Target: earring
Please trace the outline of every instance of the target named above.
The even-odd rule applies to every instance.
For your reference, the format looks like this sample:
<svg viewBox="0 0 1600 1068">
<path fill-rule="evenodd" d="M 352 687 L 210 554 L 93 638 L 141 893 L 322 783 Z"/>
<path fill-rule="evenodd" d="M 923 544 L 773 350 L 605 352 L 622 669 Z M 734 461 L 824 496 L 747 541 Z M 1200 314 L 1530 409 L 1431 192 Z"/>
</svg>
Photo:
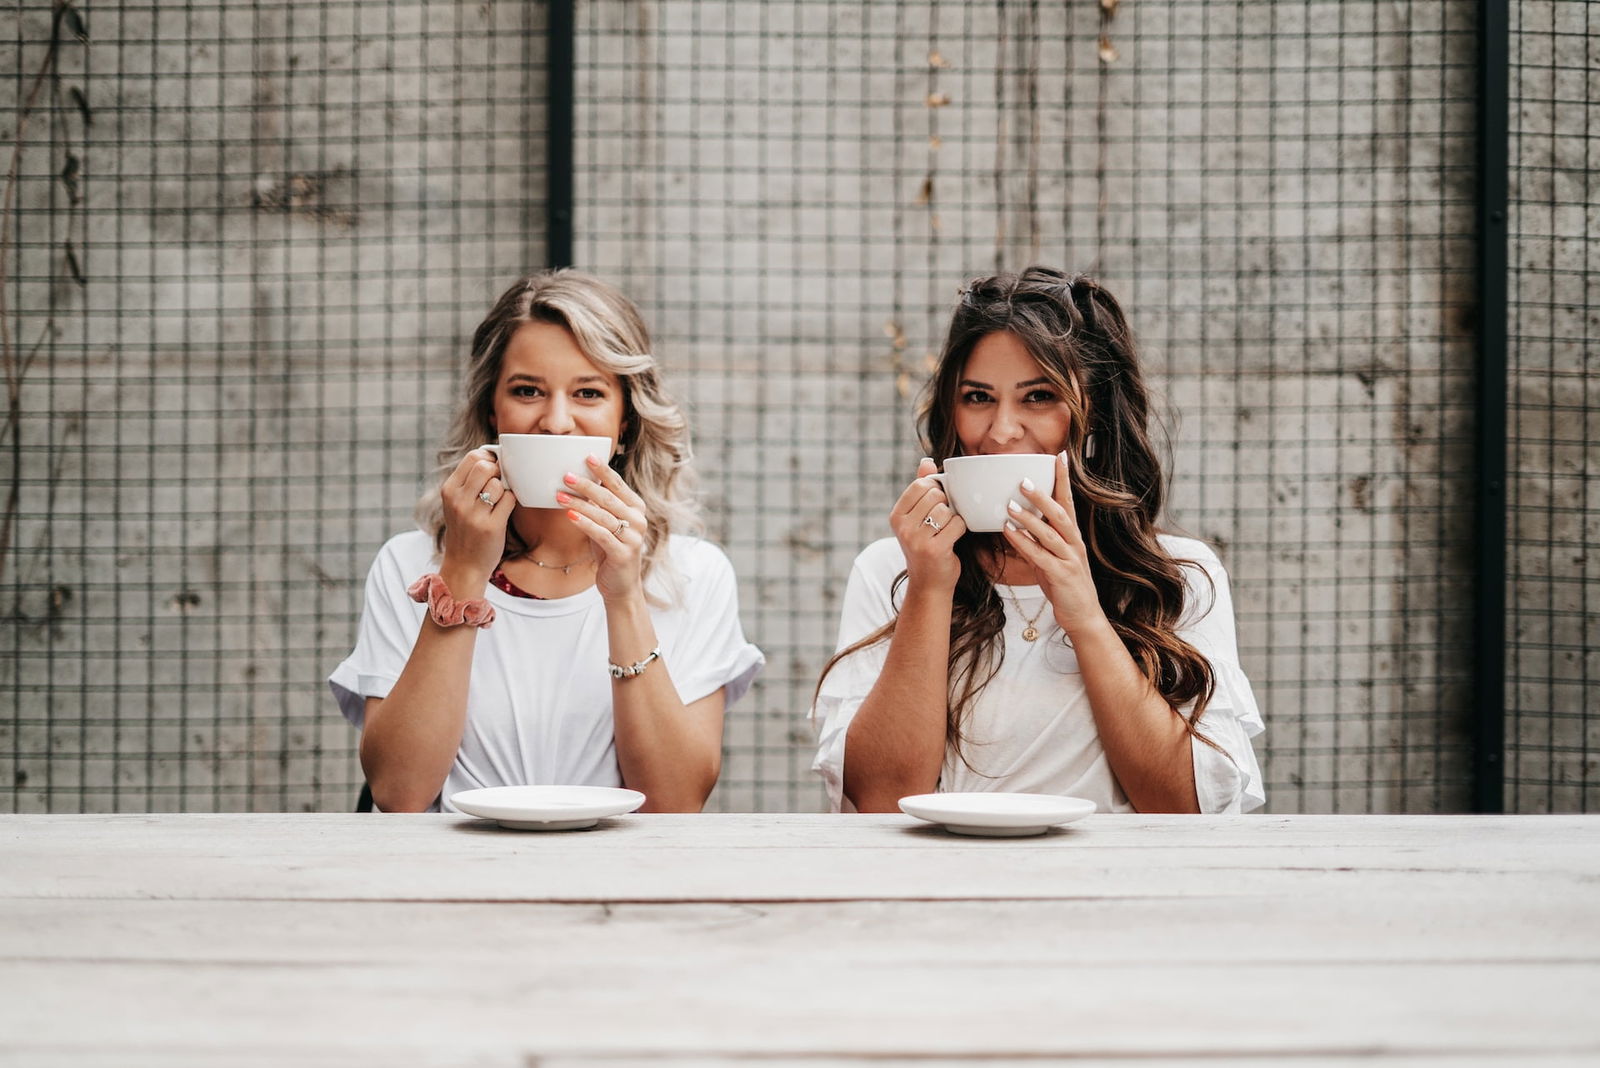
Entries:
<svg viewBox="0 0 1600 1068">
<path fill-rule="evenodd" d="M 621 456 L 625 454 L 626 450 L 626 446 L 619 442 L 614 449 L 614 456 Z"/>
<path fill-rule="evenodd" d="M 1092 459 L 1096 451 L 1096 436 L 1093 432 L 1086 436 L 1083 456 L 1085 460 Z"/>
</svg>

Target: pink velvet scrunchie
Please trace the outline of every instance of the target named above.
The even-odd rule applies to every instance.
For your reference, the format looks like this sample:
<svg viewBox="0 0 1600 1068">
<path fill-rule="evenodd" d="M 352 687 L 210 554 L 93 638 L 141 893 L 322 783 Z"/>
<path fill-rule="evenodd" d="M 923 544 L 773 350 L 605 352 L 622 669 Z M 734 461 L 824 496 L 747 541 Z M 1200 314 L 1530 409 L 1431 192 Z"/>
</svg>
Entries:
<svg viewBox="0 0 1600 1068">
<path fill-rule="evenodd" d="M 441 627 L 464 625 L 486 628 L 492 624 L 495 618 L 494 608 L 483 598 L 461 601 L 454 599 L 442 577 L 437 573 L 428 573 L 417 579 L 406 591 L 415 602 L 427 602 L 432 620 Z"/>
</svg>

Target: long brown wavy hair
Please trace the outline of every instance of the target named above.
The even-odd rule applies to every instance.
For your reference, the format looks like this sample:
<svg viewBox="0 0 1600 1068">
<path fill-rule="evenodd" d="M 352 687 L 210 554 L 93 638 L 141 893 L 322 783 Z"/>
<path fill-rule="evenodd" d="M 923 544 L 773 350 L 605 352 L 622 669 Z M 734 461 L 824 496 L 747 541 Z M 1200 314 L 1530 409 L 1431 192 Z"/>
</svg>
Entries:
<svg viewBox="0 0 1600 1068">
<path fill-rule="evenodd" d="M 1102 609 L 1139 668 L 1183 721 L 1189 734 L 1216 748 L 1196 727 L 1216 687 L 1207 659 L 1175 633 L 1186 603 L 1182 562 L 1168 555 L 1156 538 L 1165 489 L 1160 460 L 1150 432 L 1150 405 L 1132 333 L 1117 299 L 1092 279 L 1036 265 L 1016 274 L 1002 274 L 973 281 L 961 292 L 934 377 L 928 384 L 918 421 L 924 451 L 939 463 L 962 454 L 954 417 L 961 378 L 971 352 L 983 337 L 1000 331 L 1020 339 L 1070 408 L 1069 438 L 1065 445 L 1077 518 Z M 947 743 L 963 760 L 963 726 L 978 695 L 998 671 L 1004 656 L 1005 607 L 991 577 L 991 567 L 1005 552 L 1004 538 L 997 534 L 967 533 L 954 545 L 961 567 L 951 614 Z M 824 668 L 823 677 L 844 657 L 891 638 L 897 622 L 893 620 L 834 655 Z M 1195 707 L 1187 717 L 1175 711 L 1192 701 Z M 907 576 L 903 570 L 894 582 L 896 592 Z"/>
</svg>

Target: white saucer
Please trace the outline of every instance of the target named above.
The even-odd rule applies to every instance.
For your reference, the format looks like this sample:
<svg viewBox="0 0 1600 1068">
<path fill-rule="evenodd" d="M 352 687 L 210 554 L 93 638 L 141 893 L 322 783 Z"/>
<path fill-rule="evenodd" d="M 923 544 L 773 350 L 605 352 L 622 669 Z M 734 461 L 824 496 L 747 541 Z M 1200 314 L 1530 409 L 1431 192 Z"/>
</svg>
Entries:
<svg viewBox="0 0 1600 1068">
<path fill-rule="evenodd" d="M 1041 834 L 1053 827 L 1079 819 L 1096 811 L 1096 803 L 1086 799 L 1042 794 L 973 792 L 969 793 L 936 793 L 910 796 L 900 799 L 899 806 L 906 814 L 944 826 L 946 830 L 958 834 L 978 836 L 1024 836 Z"/>
<path fill-rule="evenodd" d="M 469 790 L 456 793 L 450 799 L 451 805 L 468 814 L 494 820 L 507 829 L 549 831 L 582 829 L 594 826 L 599 819 L 631 812 L 639 808 L 647 800 L 642 793 L 626 789 L 580 786 L 509 786 Z"/>
</svg>

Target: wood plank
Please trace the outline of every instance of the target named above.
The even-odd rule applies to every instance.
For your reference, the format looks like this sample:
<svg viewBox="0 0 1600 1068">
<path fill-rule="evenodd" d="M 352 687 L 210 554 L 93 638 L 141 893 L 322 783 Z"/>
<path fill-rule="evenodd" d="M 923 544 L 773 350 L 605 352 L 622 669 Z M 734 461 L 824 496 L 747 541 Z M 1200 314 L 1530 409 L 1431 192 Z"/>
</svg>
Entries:
<svg viewBox="0 0 1600 1068">
<path fill-rule="evenodd" d="M 582 901 L 700 901 L 1225 896 L 1243 894 L 1396 894 L 1550 898 L 1585 892 L 1600 875 L 1600 817 L 1095 817 L 1039 839 L 967 839 L 900 816 L 634 816 L 595 831 L 554 835 L 500 831 L 486 822 L 451 816 L 288 815 L 0 817 L 0 897 Z"/>
<path fill-rule="evenodd" d="M 18 963 L 253 965 L 391 963 L 436 958 L 483 966 L 504 955 L 506 940 L 539 945 L 550 956 L 625 961 L 642 952 L 689 958 L 704 946 L 746 947 L 756 939 L 769 956 L 846 953 L 885 961 L 906 953 L 983 966 L 998 959 L 1019 964 L 1074 960 L 1088 967 L 1167 963 L 1199 966 L 1223 960 L 1242 965 L 1293 965 L 1311 960 L 1333 963 L 1600 965 L 1600 895 L 1591 894 L 1554 914 L 1538 903 L 1462 899 L 1394 902 L 1377 913 L 1365 902 L 1334 898 L 1269 898 L 878 902 L 602 905 L 249 901 L 245 902 L 34 900 L 6 904 L 0 966 Z M 819 932 L 846 937 L 848 948 L 811 946 Z"/>
<path fill-rule="evenodd" d="M 1474 902 L 1415 903 L 1388 916 L 1329 898 L 1264 910 L 1252 901 L 891 902 L 762 905 L 561 906 L 39 901 L 7 905 L 8 951 L 0 965 L 1 1058 L 155 1049 L 194 1057 L 235 1047 L 299 1061 L 384 1054 L 394 1063 L 447 1057 L 501 1064 L 515 1058 L 796 1057 L 1324 1057 L 1478 1054 L 1600 1057 L 1600 1021 L 1592 1011 L 1600 954 L 1593 906 L 1562 929 L 1546 930 L 1535 906 L 1510 911 L 1499 939 L 1479 939 L 1486 913 Z"/>
<path fill-rule="evenodd" d="M 365 1044 L 358 1049 L 306 1051 L 295 1060 L 296 1068 L 392 1068 L 397 1064 L 427 1068 L 672 1068 L 689 1064 L 703 1068 L 746 1068 L 755 1060 L 764 1068 L 816 1068 L 820 1063 L 839 1068 L 958 1068 L 970 1065 L 985 1068 L 1037 1068 L 1041 1062 L 1068 1062 L 1075 1068 L 1128 1068 L 1129 1058 L 1050 1054 L 1035 1056 L 884 1055 L 860 1056 L 831 1052 L 819 1055 L 724 1054 L 704 1050 L 645 1052 L 626 1055 L 576 1053 L 531 1057 L 524 1053 L 479 1054 L 468 1058 L 457 1052 L 423 1051 Z M 282 1068 L 283 1053 L 227 1046 L 203 1051 L 172 1047 L 134 1050 L 61 1050 L 19 1046 L 28 1068 L 213 1068 L 221 1062 L 233 1068 Z M 1518 1050 L 1512 1053 L 1406 1056 L 1401 1062 L 1407 1068 L 1594 1068 L 1593 1053 L 1566 1054 Z M 1268 1063 L 1292 1063 L 1295 1068 L 1369 1068 L 1383 1061 L 1383 1055 L 1366 1052 L 1348 1055 L 1280 1055 Z M 1260 1065 L 1258 1058 L 1160 1056 L 1137 1058 L 1138 1068 L 1189 1068 L 1235 1064 Z"/>
<path fill-rule="evenodd" d="M 1600 817 L 1099 817 L 1039 840 L 965 840 L 896 816 L 638 816 L 586 834 L 518 835 L 454 816 L 319 816 L 0 817 L 0 1061 L 187 1065 L 193 1062 L 592 1064 L 789 1059 L 796 1063 L 983 1058 L 1182 1061 L 1242 1058 L 1335 1064 L 1374 1057 L 1564 1063 L 1600 1060 L 1600 892 Z"/>
</svg>

